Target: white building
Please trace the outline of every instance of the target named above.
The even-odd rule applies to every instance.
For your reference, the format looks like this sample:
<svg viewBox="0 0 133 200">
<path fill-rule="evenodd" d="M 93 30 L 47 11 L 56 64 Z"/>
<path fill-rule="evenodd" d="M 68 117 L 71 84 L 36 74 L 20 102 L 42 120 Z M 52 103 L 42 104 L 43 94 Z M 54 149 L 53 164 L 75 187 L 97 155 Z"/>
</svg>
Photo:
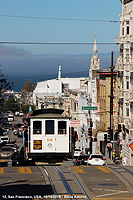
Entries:
<svg viewBox="0 0 133 200">
<path fill-rule="evenodd" d="M 33 92 L 33 104 L 36 105 L 37 105 L 37 103 L 38 99 L 42 99 L 42 100 L 46 97 L 53 97 L 57 98 L 63 95 L 66 88 L 67 89 L 80 89 L 82 82 L 83 81 L 87 78 L 83 77 L 77 78 L 61 78 L 61 66 L 59 66 L 59 70 L 58 77 L 57 79 L 53 79 L 40 82 L 38 82 L 36 87 L 34 91 Z M 40 108 L 39 106 L 38 108 Z"/>
<path fill-rule="evenodd" d="M 117 67 L 119 71 L 120 77 L 120 84 L 119 103 L 120 107 L 119 114 L 119 124 L 121 127 L 121 132 L 123 136 L 123 140 L 121 141 L 123 153 L 123 158 L 126 158 L 127 162 L 126 164 L 129 165 L 133 165 L 133 152 L 129 146 L 130 143 L 133 142 L 133 1 L 131 0 L 121 0 L 122 4 L 122 13 L 120 16 L 120 36 L 116 38 L 116 43 L 120 43 L 120 55 L 118 59 Z"/>
</svg>

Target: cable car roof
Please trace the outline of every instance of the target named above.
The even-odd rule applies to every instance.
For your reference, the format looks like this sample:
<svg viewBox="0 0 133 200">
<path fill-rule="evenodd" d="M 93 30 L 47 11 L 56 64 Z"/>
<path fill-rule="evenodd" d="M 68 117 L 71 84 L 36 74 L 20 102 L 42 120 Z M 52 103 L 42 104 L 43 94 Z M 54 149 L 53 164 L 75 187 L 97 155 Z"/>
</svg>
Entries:
<svg viewBox="0 0 133 200">
<path fill-rule="evenodd" d="M 45 109 L 40 109 L 33 111 L 33 112 L 30 116 L 30 118 L 35 118 L 33 117 L 38 118 L 69 118 L 70 120 L 70 117 L 68 117 L 61 115 L 64 111 L 63 109 L 48 108 L 43 108 Z"/>
</svg>

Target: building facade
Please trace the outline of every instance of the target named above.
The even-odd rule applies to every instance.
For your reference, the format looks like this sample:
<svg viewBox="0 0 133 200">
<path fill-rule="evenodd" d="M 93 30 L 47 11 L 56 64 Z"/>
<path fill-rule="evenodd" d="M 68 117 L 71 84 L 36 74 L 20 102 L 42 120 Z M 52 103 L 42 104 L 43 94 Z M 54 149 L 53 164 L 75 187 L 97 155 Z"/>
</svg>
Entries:
<svg viewBox="0 0 133 200">
<path fill-rule="evenodd" d="M 120 82 L 119 103 L 120 107 L 119 110 L 119 119 L 120 131 L 123 135 L 122 145 L 123 155 L 123 159 L 125 159 L 127 165 L 133 165 L 133 152 L 129 146 L 130 143 L 133 142 L 133 1 L 131 0 L 121 0 L 122 4 L 122 13 L 120 16 L 120 35 L 115 42 L 120 44 L 120 54 L 116 67 L 118 68 L 120 77 Z"/>
</svg>

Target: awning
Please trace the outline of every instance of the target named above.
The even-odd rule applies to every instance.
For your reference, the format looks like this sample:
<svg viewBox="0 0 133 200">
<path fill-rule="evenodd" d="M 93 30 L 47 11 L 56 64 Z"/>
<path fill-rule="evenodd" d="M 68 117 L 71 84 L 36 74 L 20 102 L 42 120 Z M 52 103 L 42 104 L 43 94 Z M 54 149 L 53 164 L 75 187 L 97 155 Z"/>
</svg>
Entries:
<svg viewBox="0 0 133 200">
<path fill-rule="evenodd" d="M 97 140 L 100 141 L 104 141 L 104 134 L 106 134 L 106 132 L 101 132 L 97 134 Z"/>
</svg>

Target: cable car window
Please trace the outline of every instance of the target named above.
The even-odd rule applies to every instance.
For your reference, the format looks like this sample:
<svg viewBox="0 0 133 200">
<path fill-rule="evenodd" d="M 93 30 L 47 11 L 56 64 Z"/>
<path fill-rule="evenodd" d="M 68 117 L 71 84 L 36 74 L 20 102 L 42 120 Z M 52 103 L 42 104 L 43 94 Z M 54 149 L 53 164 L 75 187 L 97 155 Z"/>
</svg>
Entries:
<svg viewBox="0 0 133 200">
<path fill-rule="evenodd" d="M 66 134 L 66 121 L 58 121 L 58 134 Z"/>
<path fill-rule="evenodd" d="M 42 134 L 42 121 L 33 121 L 33 134 Z"/>
<path fill-rule="evenodd" d="M 54 120 L 46 120 L 45 123 L 45 134 L 54 134 Z"/>
</svg>

